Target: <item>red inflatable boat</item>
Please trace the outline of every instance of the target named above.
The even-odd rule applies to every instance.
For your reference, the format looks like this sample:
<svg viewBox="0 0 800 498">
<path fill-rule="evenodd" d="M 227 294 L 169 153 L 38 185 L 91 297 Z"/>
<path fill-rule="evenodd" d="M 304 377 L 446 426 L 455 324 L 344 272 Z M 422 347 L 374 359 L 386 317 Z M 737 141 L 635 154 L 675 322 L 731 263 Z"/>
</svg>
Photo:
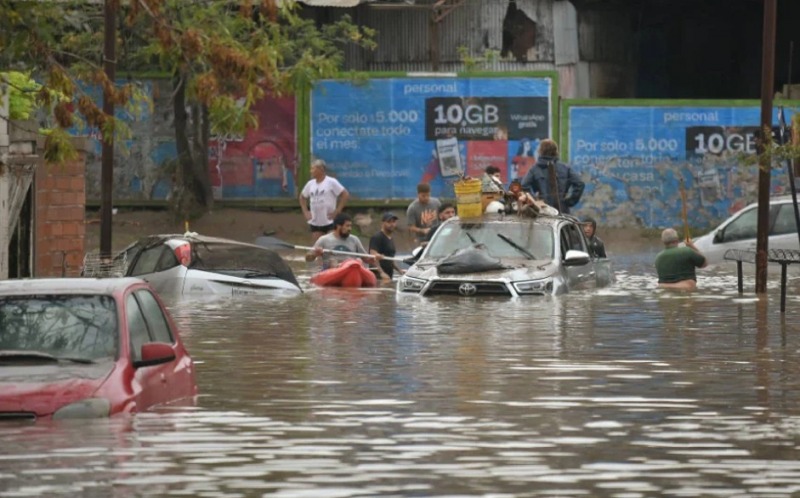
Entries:
<svg viewBox="0 0 800 498">
<path fill-rule="evenodd" d="M 312 283 L 320 286 L 333 287 L 375 287 L 377 284 L 377 278 L 375 274 L 364 266 L 360 259 L 347 259 L 337 267 L 324 270 L 318 273 L 311 278 Z"/>
</svg>

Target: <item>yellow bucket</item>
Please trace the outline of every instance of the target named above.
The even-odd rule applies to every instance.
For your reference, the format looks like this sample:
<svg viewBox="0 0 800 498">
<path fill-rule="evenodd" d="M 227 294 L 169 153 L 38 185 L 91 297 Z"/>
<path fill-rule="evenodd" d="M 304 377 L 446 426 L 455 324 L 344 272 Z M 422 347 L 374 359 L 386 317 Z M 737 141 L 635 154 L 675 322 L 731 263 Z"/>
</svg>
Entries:
<svg viewBox="0 0 800 498">
<path fill-rule="evenodd" d="M 465 179 L 455 183 L 454 185 L 457 207 L 457 213 L 460 218 L 465 218 L 480 217 L 482 213 L 481 191 L 482 187 L 482 183 L 480 179 Z"/>
</svg>

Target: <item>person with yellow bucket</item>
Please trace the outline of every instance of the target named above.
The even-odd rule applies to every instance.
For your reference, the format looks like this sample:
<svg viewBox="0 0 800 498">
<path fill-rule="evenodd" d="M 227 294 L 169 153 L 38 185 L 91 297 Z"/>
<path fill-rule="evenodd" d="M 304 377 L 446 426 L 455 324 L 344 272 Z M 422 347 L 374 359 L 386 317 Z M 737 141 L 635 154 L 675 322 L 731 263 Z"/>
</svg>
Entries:
<svg viewBox="0 0 800 498">
<path fill-rule="evenodd" d="M 557 209 L 562 213 L 569 213 L 571 208 L 578 203 L 586 185 L 575 172 L 565 163 L 558 161 L 558 145 L 553 139 L 545 139 L 540 142 L 537 153 L 537 160 L 534 166 L 530 168 L 522 181 L 523 190 L 529 191 L 535 196 L 545 201 L 545 203 Z"/>
</svg>

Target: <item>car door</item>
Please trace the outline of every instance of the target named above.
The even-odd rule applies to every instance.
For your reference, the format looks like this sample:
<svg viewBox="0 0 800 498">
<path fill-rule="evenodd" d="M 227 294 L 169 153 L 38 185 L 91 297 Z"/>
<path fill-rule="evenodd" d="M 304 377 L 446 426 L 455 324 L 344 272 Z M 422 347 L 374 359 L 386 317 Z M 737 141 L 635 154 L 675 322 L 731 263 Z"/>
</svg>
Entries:
<svg viewBox="0 0 800 498">
<path fill-rule="evenodd" d="M 726 252 L 731 249 L 742 250 L 756 250 L 757 221 L 757 206 L 751 206 L 742 210 L 716 232 L 714 236 L 711 248 L 708 252 L 707 256 L 714 260 L 721 260 Z"/>
<path fill-rule="evenodd" d="M 151 338 L 155 341 L 171 345 L 175 356 L 175 360 L 164 364 L 146 368 L 160 368 L 160 374 L 165 377 L 159 380 L 166 385 L 170 399 L 175 399 L 192 396 L 195 390 L 193 369 L 191 359 L 177 339 L 164 310 L 152 292 L 146 289 L 137 290 L 135 295 L 140 306 L 149 330 Z"/>
<path fill-rule="evenodd" d="M 153 406 L 165 403 L 173 399 L 169 387 L 170 375 L 175 361 L 155 365 L 135 368 L 132 382 L 132 386 L 138 411 L 145 410 Z M 156 335 L 158 324 L 151 312 L 148 320 L 145 308 L 140 301 L 142 293 L 150 291 L 139 290 L 131 293 L 126 298 L 126 317 L 130 338 L 130 355 L 131 363 L 141 360 L 141 349 L 144 344 L 150 342 L 157 342 Z"/>
<path fill-rule="evenodd" d="M 771 249 L 785 249 L 800 250 L 800 241 L 798 238 L 798 229 L 796 223 L 794 208 L 791 202 L 776 205 L 772 207 L 777 211 L 774 217 L 774 221 L 771 225 L 768 248 Z"/>
<path fill-rule="evenodd" d="M 561 252 L 560 256 L 561 260 L 560 264 L 564 267 L 569 290 L 592 288 L 596 287 L 596 279 L 594 261 L 591 260 L 586 264 L 574 266 L 566 266 L 564 263 L 566 255 L 569 250 L 581 251 L 588 254 L 588 249 L 582 229 L 576 224 L 571 222 L 566 222 L 560 226 L 560 240 Z"/>
<path fill-rule="evenodd" d="M 178 261 L 171 248 L 164 244 L 160 244 L 143 250 L 131 267 L 127 275 L 138 277 L 148 282 L 158 292 L 164 294 L 180 294 L 186 269 Z"/>
</svg>

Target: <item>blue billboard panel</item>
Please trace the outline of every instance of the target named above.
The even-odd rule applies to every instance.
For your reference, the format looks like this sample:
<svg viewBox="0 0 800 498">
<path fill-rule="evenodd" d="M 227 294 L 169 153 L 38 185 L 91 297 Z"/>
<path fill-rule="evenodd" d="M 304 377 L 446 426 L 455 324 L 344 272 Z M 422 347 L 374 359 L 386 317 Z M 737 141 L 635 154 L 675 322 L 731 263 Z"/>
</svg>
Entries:
<svg viewBox="0 0 800 498">
<path fill-rule="evenodd" d="M 490 164 L 498 167 L 505 182 L 523 175 L 533 162 L 533 153 L 540 140 L 551 136 L 553 124 L 552 77 L 465 78 L 433 77 L 373 79 L 361 84 L 338 80 L 325 80 L 318 83 L 311 94 L 311 150 L 314 157 L 324 159 L 332 172 L 356 199 L 412 198 L 416 196 L 416 185 L 421 182 L 430 183 L 434 196 L 453 196 L 452 184 L 463 175 L 478 177 Z"/>
<path fill-rule="evenodd" d="M 683 180 L 688 202 L 689 225 L 703 227 L 719 222 L 757 198 L 758 167 L 745 157 L 755 155 L 760 119 L 760 104 L 755 102 L 748 106 L 670 106 L 664 105 L 642 106 L 568 106 L 567 122 L 569 162 L 584 179 L 587 186 L 578 209 L 600 217 L 603 222 L 615 226 L 635 225 L 654 228 L 678 226 L 682 223 L 680 185 Z M 790 187 L 784 165 L 773 164 L 772 194 L 788 193 Z M 772 132 L 777 135 L 777 107 L 772 118 L 776 127 Z M 787 109 L 786 121 L 790 122 L 792 111 Z"/>
</svg>

